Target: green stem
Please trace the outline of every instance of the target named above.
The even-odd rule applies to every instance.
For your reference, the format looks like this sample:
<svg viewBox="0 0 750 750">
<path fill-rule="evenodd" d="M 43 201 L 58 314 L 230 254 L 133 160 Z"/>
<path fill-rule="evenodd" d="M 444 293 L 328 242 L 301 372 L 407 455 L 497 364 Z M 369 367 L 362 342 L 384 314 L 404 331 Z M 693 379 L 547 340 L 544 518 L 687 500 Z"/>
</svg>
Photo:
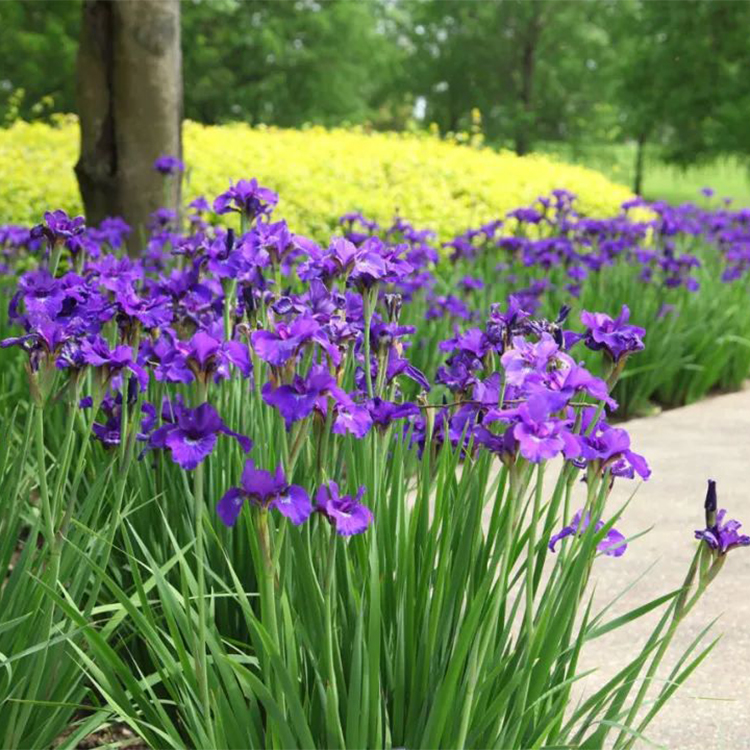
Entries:
<svg viewBox="0 0 750 750">
<path fill-rule="evenodd" d="M 41 406 L 33 405 L 34 413 L 35 445 L 37 462 L 38 482 L 44 521 L 45 532 L 50 551 L 54 543 L 54 524 L 47 481 L 46 464 L 46 452 L 44 442 L 44 408 Z"/>
<path fill-rule="evenodd" d="M 337 535 L 335 529 L 331 526 L 329 541 L 324 586 L 323 590 L 325 602 L 325 634 L 326 638 L 325 647 L 325 653 L 328 682 L 326 688 L 327 742 L 328 746 L 342 748 L 346 747 L 339 711 L 339 700 L 335 667 L 333 611 L 334 588 L 333 583 L 335 564 Z"/>
<path fill-rule="evenodd" d="M 49 267 L 50 273 L 53 278 L 56 276 L 63 247 L 62 243 L 56 242 L 51 250 L 50 255 Z"/>
<path fill-rule="evenodd" d="M 120 525 L 123 502 L 128 477 L 134 454 L 138 419 L 131 424 L 128 418 L 127 393 L 127 384 L 123 381 L 122 400 L 120 449 L 118 455 L 119 464 L 114 493 L 114 505 L 111 518 L 108 524 L 108 533 L 105 541 L 104 556 L 101 567 L 105 575 L 114 544 L 115 537 Z M 89 618 L 93 609 L 96 604 L 104 578 L 100 576 L 95 582 L 84 612 L 84 617 Z M 140 412 L 141 403 L 140 396 L 135 406 L 136 414 Z"/>
<path fill-rule="evenodd" d="M 195 667 L 205 724 L 210 729 L 211 721 L 206 654 L 206 618 L 205 568 L 204 549 L 204 530 L 203 526 L 204 504 L 203 494 L 204 482 L 204 463 L 199 463 L 195 470 L 193 495 L 194 499 L 194 529 L 197 566 L 197 574 L 198 638 Z"/>
<path fill-rule="evenodd" d="M 55 522 L 59 514 L 59 510 L 68 476 L 72 457 L 73 438 L 75 433 L 75 423 L 78 415 L 77 396 L 77 388 L 74 388 L 68 408 L 68 415 L 65 438 L 62 450 L 62 460 L 60 466 L 58 475 L 56 479 L 54 492 L 52 498 L 52 508 Z M 69 502 L 72 501 L 69 497 Z"/>
<path fill-rule="evenodd" d="M 537 472 L 537 481 L 535 489 L 532 516 L 529 531 L 528 549 L 526 565 L 526 626 L 528 642 L 531 643 L 534 620 L 533 606 L 534 602 L 534 565 L 532 565 L 536 548 L 536 534 L 542 498 L 544 466 L 544 462 L 539 462 Z"/>
<path fill-rule="evenodd" d="M 45 571 L 46 585 L 56 592 L 58 585 L 60 556 L 55 551 L 55 534 L 46 475 L 46 456 L 44 442 L 44 407 L 35 404 L 34 408 L 34 420 L 35 442 L 37 457 L 37 469 L 39 476 L 39 488 L 41 497 L 43 518 L 48 549 L 51 553 L 50 563 Z M 50 597 L 47 601 L 43 616 L 44 622 L 41 633 L 45 643 L 37 657 L 38 661 L 32 671 L 32 681 L 26 694 L 30 700 L 22 706 L 16 725 L 13 746 L 20 740 L 30 715 L 34 703 L 38 698 L 42 679 L 46 671 L 46 665 L 49 649 L 49 641 L 54 622 L 55 600 Z"/>
<path fill-rule="evenodd" d="M 263 507 L 257 515 L 258 523 L 258 532 L 263 560 L 263 574 L 262 578 L 263 598 L 263 621 L 275 645 L 278 649 L 278 632 L 275 597 L 275 571 L 273 563 L 268 516 L 269 511 Z"/>
<path fill-rule="evenodd" d="M 624 722 L 624 727 L 631 727 L 645 699 L 654 676 L 668 648 L 679 625 L 706 588 L 701 584 L 695 594 L 688 602 L 687 598 L 696 574 L 702 547 L 700 545 L 694 557 L 684 582 L 682 590 L 674 604 L 674 610 L 670 626 L 650 664 L 646 675 Z M 614 745 L 614 749 L 629 748 L 633 743 L 636 737 L 622 729 Z"/>
<path fill-rule="evenodd" d="M 277 620 L 275 582 L 275 570 L 269 525 L 269 512 L 267 508 L 261 508 L 256 515 L 257 536 L 260 547 L 262 569 L 260 585 L 261 621 L 271 640 L 273 649 L 280 657 L 280 645 Z M 263 667 L 265 681 L 272 695 L 276 694 L 276 687 L 270 654 L 264 654 Z M 267 729 L 266 742 L 266 747 L 273 747 L 277 744 L 272 720 L 269 716 Z M 285 702 L 280 690 L 279 695 L 275 696 L 283 712 Z"/>
<path fill-rule="evenodd" d="M 377 294 L 377 285 L 371 289 L 364 291 L 362 295 L 363 303 L 364 331 L 363 330 L 364 352 L 364 367 L 368 393 L 368 396 L 371 400 L 374 396 L 371 369 L 370 328 L 373 314 L 372 304 L 370 294 Z"/>
</svg>

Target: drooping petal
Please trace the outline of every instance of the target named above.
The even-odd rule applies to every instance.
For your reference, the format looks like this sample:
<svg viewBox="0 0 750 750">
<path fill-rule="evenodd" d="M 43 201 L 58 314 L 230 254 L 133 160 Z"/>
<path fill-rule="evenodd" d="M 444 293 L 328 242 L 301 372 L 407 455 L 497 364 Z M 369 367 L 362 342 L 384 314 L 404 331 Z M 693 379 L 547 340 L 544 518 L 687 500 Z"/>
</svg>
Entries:
<svg viewBox="0 0 750 750">
<path fill-rule="evenodd" d="M 319 394 L 315 390 L 311 393 L 305 392 L 301 393 L 293 387 L 286 385 L 274 389 L 270 383 L 266 383 L 262 390 L 263 399 L 270 405 L 276 407 L 284 418 L 288 430 L 292 423 L 305 418 L 312 412 Z"/>
<path fill-rule="evenodd" d="M 219 430 L 219 432 L 235 439 L 242 449 L 244 453 L 249 453 L 253 446 L 253 441 L 248 437 L 232 430 L 223 423 Z"/>
<path fill-rule="evenodd" d="M 196 438 L 191 437 L 182 430 L 177 429 L 168 433 L 165 442 L 171 453 L 174 461 L 185 470 L 193 470 L 212 452 L 217 440 L 216 432 L 211 432 Z"/>
<path fill-rule="evenodd" d="M 623 535 L 613 527 L 607 533 L 604 538 L 597 546 L 597 550 L 608 556 L 619 557 L 623 555 L 627 548 L 627 544 Z"/>
<path fill-rule="evenodd" d="M 308 518 L 312 512 L 312 506 L 308 494 L 301 486 L 295 485 L 290 485 L 284 494 L 279 495 L 270 505 L 275 508 L 290 520 L 293 524 L 298 525 L 302 524 Z"/>
<path fill-rule="evenodd" d="M 231 487 L 218 502 L 216 509 L 219 516 L 224 524 L 230 527 L 234 526 L 240 514 L 245 497 L 243 492 L 240 488 Z"/>
<path fill-rule="evenodd" d="M 559 532 L 551 537 L 548 544 L 549 551 L 555 552 L 555 547 L 557 542 L 575 533 L 575 530 L 573 526 L 567 526 L 562 528 Z"/>
<path fill-rule="evenodd" d="M 334 509 L 333 514 L 335 521 L 336 532 L 343 536 L 349 536 L 361 533 L 367 530 L 373 520 L 373 515 L 370 509 L 362 503 L 352 502 Z"/>
</svg>

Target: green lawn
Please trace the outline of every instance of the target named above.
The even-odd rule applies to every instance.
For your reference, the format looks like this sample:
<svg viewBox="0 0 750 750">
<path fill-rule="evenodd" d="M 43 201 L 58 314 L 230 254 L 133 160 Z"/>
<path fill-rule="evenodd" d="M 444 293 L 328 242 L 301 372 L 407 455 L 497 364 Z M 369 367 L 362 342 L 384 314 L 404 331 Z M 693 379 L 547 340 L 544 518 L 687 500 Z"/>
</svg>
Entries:
<svg viewBox="0 0 750 750">
<path fill-rule="evenodd" d="M 733 197 L 735 206 L 750 206 L 750 162 L 745 164 L 736 159 L 724 159 L 685 170 L 665 164 L 652 153 L 647 152 L 644 174 L 644 196 L 653 200 L 661 199 L 677 204 L 688 201 L 705 200 L 700 194 L 701 187 L 712 187 L 719 198 Z M 597 169 L 615 181 L 632 187 L 636 150 L 634 145 L 609 145 L 575 146 L 555 144 L 546 144 L 539 150 L 568 162 L 577 163 Z"/>
</svg>

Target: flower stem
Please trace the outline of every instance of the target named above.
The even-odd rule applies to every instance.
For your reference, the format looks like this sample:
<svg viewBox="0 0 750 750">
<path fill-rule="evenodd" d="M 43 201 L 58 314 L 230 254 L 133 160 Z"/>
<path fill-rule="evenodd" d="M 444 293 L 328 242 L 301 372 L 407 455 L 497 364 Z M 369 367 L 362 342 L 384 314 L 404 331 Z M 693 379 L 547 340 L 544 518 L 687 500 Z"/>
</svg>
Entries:
<svg viewBox="0 0 750 750">
<path fill-rule="evenodd" d="M 199 463 L 195 470 L 193 495 L 194 499 L 194 528 L 197 565 L 197 576 L 198 634 L 198 641 L 196 651 L 196 662 L 195 666 L 204 720 L 210 732 L 211 719 L 206 656 L 206 603 L 205 580 L 204 541 L 203 516 L 204 510 L 203 488 L 204 484 L 204 463 Z"/>
<path fill-rule="evenodd" d="M 364 329 L 363 333 L 364 351 L 364 367 L 368 396 L 371 400 L 374 395 L 371 370 L 370 330 L 373 313 L 372 305 L 370 296 L 374 289 L 376 294 L 377 286 L 372 289 L 365 290 L 362 295 L 363 303 L 363 307 Z"/>
<path fill-rule="evenodd" d="M 44 442 L 44 410 L 42 406 L 34 405 L 34 427 L 39 491 L 41 499 L 45 530 L 50 551 L 54 544 L 54 524 L 47 481 L 46 466 L 46 452 Z"/>
<path fill-rule="evenodd" d="M 667 632 L 664 636 L 659 647 L 650 664 L 645 678 L 623 724 L 626 728 L 632 725 L 645 699 L 654 676 L 668 648 L 679 625 L 706 588 L 700 584 L 696 594 L 688 601 L 688 595 L 696 574 L 702 549 L 700 545 L 692 561 L 680 593 L 674 603 L 673 608 L 672 620 Z M 636 737 L 622 729 L 614 745 L 615 749 L 631 747 Z"/>
<path fill-rule="evenodd" d="M 536 547 L 536 534 L 541 505 L 543 485 L 544 462 L 539 462 L 537 470 L 537 477 L 535 489 L 532 515 L 529 530 L 528 548 L 526 566 L 526 628 L 529 645 L 531 641 L 534 621 L 533 605 L 534 601 L 534 577 L 535 567 L 532 563 L 534 558 Z"/>
</svg>

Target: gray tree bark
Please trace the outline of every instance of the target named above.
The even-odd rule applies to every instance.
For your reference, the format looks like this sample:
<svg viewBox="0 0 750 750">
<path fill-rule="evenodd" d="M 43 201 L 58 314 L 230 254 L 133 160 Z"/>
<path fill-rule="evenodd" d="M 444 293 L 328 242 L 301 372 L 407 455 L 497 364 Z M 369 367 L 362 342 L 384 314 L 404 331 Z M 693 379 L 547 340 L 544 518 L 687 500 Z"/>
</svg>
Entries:
<svg viewBox="0 0 750 750">
<path fill-rule="evenodd" d="M 154 159 L 165 154 L 181 157 L 182 86 L 179 0 L 84 0 L 80 45 L 77 66 L 77 91 L 81 132 L 81 152 L 75 169 L 88 220 L 94 224 L 106 216 L 121 215 L 135 230 L 130 242 L 131 251 L 137 251 L 151 212 L 162 206 L 177 209 L 179 202 L 179 180 L 169 180 L 170 190 L 165 194 L 164 178 L 153 170 Z"/>
</svg>

